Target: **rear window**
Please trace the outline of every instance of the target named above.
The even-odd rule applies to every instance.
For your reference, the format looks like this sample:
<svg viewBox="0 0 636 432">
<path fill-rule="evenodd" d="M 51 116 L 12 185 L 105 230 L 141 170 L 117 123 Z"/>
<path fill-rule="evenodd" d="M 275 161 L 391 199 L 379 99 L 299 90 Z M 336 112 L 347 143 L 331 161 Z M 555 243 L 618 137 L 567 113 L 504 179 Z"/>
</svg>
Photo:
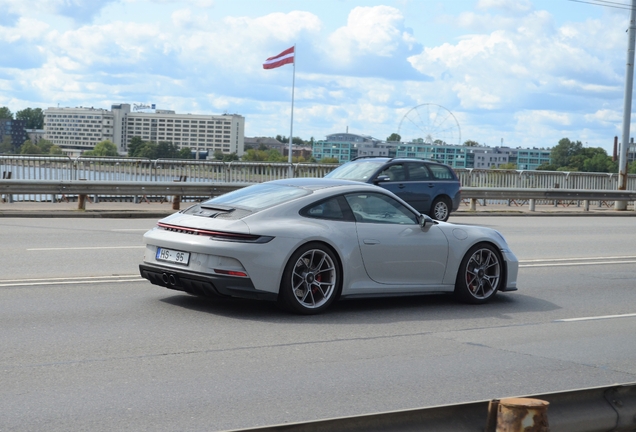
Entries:
<svg viewBox="0 0 636 432">
<path fill-rule="evenodd" d="M 429 164 L 428 166 L 436 180 L 455 180 L 455 176 L 451 169 L 444 165 L 439 165 Z"/>
<path fill-rule="evenodd" d="M 246 208 L 255 211 L 270 207 L 302 197 L 311 193 L 309 190 L 297 187 L 285 185 L 263 184 L 255 184 L 211 199 L 200 204 L 201 206 L 210 205 L 221 205 L 231 207 L 237 207 Z"/>
</svg>

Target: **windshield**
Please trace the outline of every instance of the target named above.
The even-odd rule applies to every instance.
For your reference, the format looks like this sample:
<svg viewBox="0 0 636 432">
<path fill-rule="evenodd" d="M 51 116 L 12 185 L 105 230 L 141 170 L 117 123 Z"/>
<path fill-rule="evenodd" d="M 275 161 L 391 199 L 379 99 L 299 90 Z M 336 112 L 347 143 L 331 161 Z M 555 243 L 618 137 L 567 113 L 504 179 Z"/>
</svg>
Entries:
<svg viewBox="0 0 636 432">
<path fill-rule="evenodd" d="M 383 163 L 384 162 L 372 161 L 366 161 L 360 162 L 347 163 L 337 168 L 325 176 L 327 178 L 343 179 L 366 182 L 368 181 Z"/>
<path fill-rule="evenodd" d="M 302 188 L 284 185 L 262 184 L 257 184 L 234 191 L 211 199 L 200 204 L 202 206 L 208 206 L 219 205 L 246 208 L 255 211 L 270 207 L 310 194 L 310 191 Z"/>
</svg>

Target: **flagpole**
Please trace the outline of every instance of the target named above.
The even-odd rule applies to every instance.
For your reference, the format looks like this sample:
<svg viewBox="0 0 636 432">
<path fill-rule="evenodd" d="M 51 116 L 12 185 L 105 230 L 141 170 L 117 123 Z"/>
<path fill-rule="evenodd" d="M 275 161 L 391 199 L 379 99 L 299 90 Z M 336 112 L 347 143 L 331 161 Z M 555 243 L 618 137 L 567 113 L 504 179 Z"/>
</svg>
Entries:
<svg viewBox="0 0 636 432">
<path fill-rule="evenodd" d="M 292 153 L 293 126 L 294 95 L 295 85 L 295 67 L 297 55 L 295 48 L 296 45 L 294 43 L 294 53 L 293 70 L 292 87 L 291 110 L 290 132 L 289 141 L 289 148 L 288 161 L 289 165 L 288 174 L 288 178 L 293 178 Z"/>
</svg>

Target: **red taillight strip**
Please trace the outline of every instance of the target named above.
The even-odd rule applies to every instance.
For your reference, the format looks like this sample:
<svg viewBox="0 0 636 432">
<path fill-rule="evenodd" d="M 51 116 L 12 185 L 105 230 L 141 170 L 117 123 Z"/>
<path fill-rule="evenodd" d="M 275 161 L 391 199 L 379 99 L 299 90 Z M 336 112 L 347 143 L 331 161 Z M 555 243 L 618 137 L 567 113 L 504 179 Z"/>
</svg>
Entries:
<svg viewBox="0 0 636 432">
<path fill-rule="evenodd" d="M 250 242 L 256 242 L 260 243 L 270 241 L 271 237 L 227 232 L 214 231 L 178 226 L 159 222 L 157 225 L 161 228 L 168 230 L 187 234 L 196 235 L 209 236 L 219 240 L 241 241 Z"/>
<path fill-rule="evenodd" d="M 224 275 L 240 277 L 248 277 L 247 273 L 239 271 L 232 271 L 228 270 L 214 269 L 215 273 Z"/>
</svg>

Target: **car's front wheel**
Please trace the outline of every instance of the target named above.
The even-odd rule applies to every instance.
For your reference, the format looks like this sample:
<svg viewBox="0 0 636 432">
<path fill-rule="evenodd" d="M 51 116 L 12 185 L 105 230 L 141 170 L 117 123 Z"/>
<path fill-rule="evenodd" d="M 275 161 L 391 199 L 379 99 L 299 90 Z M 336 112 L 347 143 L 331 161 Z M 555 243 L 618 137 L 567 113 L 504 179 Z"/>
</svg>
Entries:
<svg viewBox="0 0 636 432">
<path fill-rule="evenodd" d="M 459 270 L 456 281 L 455 294 L 457 298 L 465 302 L 477 304 L 484 303 L 491 299 L 497 292 L 503 282 L 503 268 L 502 259 L 499 253 L 495 247 L 489 244 L 479 244 L 474 246 L 467 252 L 462 261 Z"/>
<path fill-rule="evenodd" d="M 293 312 L 307 315 L 321 313 L 336 299 L 341 282 L 341 271 L 334 253 L 327 246 L 317 243 L 310 243 L 301 247 L 293 254 L 285 267 L 279 293 L 279 302 L 284 308 Z"/>
<path fill-rule="evenodd" d="M 429 216 L 436 220 L 443 221 L 447 221 L 451 213 L 451 209 L 450 200 L 445 197 L 439 197 L 434 200 L 432 205 Z"/>
</svg>

